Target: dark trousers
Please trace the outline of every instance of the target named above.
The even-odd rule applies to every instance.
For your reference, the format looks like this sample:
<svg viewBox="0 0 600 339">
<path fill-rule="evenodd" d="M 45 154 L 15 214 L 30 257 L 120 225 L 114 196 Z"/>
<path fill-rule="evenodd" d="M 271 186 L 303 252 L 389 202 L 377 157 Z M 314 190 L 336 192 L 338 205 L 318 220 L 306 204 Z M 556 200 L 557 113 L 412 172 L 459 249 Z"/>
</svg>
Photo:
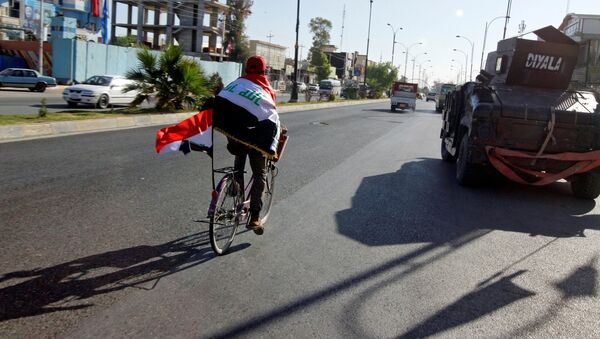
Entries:
<svg viewBox="0 0 600 339">
<path fill-rule="evenodd" d="M 243 191 L 244 187 L 244 170 L 247 156 L 250 160 L 250 166 L 252 171 L 253 183 L 250 192 L 250 211 L 252 214 L 256 214 L 260 212 L 262 208 L 262 199 L 263 193 L 266 183 L 266 157 L 256 151 L 250 151 L 249 153 L 242 155 L 235 155 L 234 167 L 236 171 L 235 178 Z"/>
</svg>

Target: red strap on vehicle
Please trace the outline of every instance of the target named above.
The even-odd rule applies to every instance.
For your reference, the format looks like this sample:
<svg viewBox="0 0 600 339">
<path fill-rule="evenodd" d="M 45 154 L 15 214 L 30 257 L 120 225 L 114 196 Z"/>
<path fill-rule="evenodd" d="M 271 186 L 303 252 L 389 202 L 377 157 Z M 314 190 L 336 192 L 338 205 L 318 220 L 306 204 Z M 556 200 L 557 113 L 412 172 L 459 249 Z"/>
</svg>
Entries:
<svg viewBox="0 0 600 339">
<path fill-rule="evenodd" d="M 583 153 L 565 152 L 565 153 L 537 155 L 498 147 L 486 146 L 486 152 L 491 163 L 499 172 L 508 178 L 518 183 L 537 186 L 543 186 L 568 177 L 575 174 L 587 172 L 600 166 L 600 151 L 592 151 Z M 512 163 L 507 157 L 531 159 L 548 159 L 569 162 L 573 162 L 573 165 L 564 170 L 557 173 L 544 172 L 527 169 Z"/>
</svg>

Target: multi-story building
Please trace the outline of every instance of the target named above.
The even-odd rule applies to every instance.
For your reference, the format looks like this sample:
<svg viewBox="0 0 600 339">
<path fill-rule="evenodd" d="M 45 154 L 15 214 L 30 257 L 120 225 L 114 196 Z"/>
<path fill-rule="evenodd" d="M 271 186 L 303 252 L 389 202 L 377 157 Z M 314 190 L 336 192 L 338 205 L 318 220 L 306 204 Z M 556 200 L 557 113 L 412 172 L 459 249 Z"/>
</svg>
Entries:
<svg viewBox="0 0 600 339">
<path fill-rule="evenodd" d="M 229 11 L 229 6 L 216 0 L 113 0 L 112 5 L 112 13 L 119 13 L 124 15 L 112 15 L 111 20 L 111 40 L 118 35 L 136 35 L 138 43 L 148 44 L 153 48 L 158 48 L 170 44 L 177 44 L 188 54 L 201 56 L 206 59 L 221 60 L 227 56 L 221 47 L 223 38 L 226 32 L 224 25 L 225 14 Z"/>
<path fill-rule="evenodd" d="M 573 86 L 578 87 L 583 86 L 600 88 L 600 15 L 577 14 L 571 13 L 565 16 L 562 23 L 559 28 L 563 33 L 571 38 L 579 44 L 579 54 L 577 64 L 572 79 Z"/>
<path fill-rule="evenodd" d="M 277 82 L 285 80 L 285 71 L 286 47 L 268 42 L 257 40 L 249 40 L 249 50 L 251 55 L 259 55 L 265 58 L 267 65 L 267 74 L 270 81 Z"/>
</svg>

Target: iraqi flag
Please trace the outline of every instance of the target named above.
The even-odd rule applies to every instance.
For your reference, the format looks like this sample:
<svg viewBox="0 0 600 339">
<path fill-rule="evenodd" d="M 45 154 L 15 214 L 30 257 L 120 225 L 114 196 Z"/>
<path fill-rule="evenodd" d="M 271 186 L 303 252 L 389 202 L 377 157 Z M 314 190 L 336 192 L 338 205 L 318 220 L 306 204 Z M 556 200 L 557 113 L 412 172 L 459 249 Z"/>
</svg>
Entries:
<svg viewBox="0 0 600 339">
<path fill-rule="evenodd" d="M 175 125 L 163 128 L 158 131 L 156 137 L 156 152 L 160 154 L 177 151 L 181 151 L 187 154 L 191 150 L 207 152 L 212 157 L 212 109 L 208 108 L 185 120 Z"/>
<path fill-rule="evenodd" d="M 275 159 L 279 141 L 280 131 L 280 123 L 274 98 L 269 87 L 262 83 L 253 81 L 249 78 L 239 78 L 220 91 L 215 99 L 213 120 L 214 128 L 229 137 L 264 154 L 269 159 Z"/>
</svg>

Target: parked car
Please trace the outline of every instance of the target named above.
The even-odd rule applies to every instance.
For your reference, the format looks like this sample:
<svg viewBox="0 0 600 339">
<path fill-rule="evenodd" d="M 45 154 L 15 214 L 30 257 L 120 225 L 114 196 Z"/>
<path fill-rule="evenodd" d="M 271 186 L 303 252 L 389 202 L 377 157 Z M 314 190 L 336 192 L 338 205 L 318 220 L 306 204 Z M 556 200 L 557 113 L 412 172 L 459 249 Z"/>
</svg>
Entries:
<svg viewBox="0 0 600 339">
<path fill-rule="evenodd" d="M 313 94 L 314 95 L 318 93 L 319 91 L 319 85 L 315 84 L 309 84 L 307 87 L 307 92 L 309 92 Z"/>
<path fill-rule="evenodd" d="M 124 92 L 125 87 L 133 82 L 121 76 L 96 75 L 91 77 L 82 83 L 67 87 L 63 92 L 63 98 L 67 103 L 69 107 L 75 107 L 80 103 L 93 105 L 99 108 L 106 108 L 111 104 L 130 104 L 134 99 L 138 93 L 137 91 Z"/>
<path fill-rule="evenodd" d="M 0 72 L 0 87 L 8 87 L 27 88 L 33 92 L 44 92 L 47 87 L 56 87 L 56 80 L 52 77 L 42 75 L 35 70 L 20 68 L 8 68 Z"/>
<path fill-rule="evenodd" d="M 435 101 L 436 96 L 436 92 L 429 92 L 426 97 L 426 102 L 433 101 Z"/>
<path fill-rule="evenodd" d="M 307 90 L 307 86 L 306 84 L 302 82 L 298 82 L 297 85 L 297 89 L 299 93 L 303 93 Z"/>
</svg>

